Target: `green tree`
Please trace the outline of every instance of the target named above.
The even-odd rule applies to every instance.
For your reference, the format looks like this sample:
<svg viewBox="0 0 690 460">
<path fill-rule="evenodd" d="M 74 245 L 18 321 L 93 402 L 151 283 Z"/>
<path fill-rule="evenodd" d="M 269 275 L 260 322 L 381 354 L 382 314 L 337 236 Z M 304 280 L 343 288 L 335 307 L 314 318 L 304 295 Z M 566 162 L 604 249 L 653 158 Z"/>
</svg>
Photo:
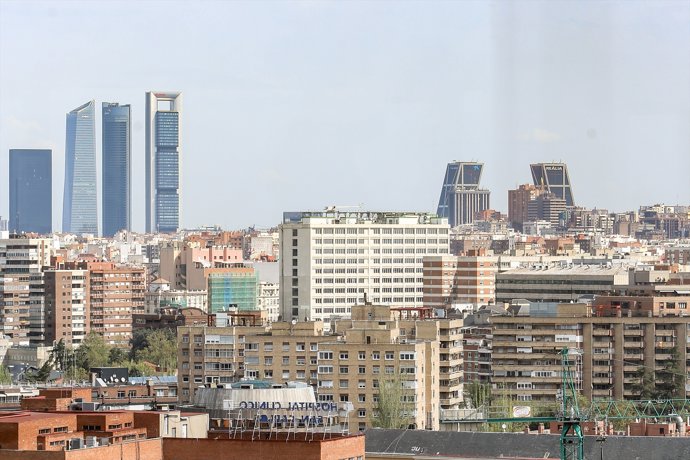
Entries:
<svg viewBox="0 0 690 460">
<path fill-rule="evenodd" d="M 170 329 L 156 329 L 147 334 L 146 339 L 146 347 L 136 352 L 135 356 L 137 361 L 146 361 L 158 365 L 164 373 L 174 371 L 177 367 L 177 349 L 176 338 Z"/>
<path fill-rule="evenodd" d="M 643 366 L 640 366 L 635 373 L 637 381 L 631 388 L 635 393 L 639 395 L 638 399 L 648 400 L 657 398 L 657 391 L 655 383 L 655 375 L 651 370 Z"/>
<path fill-rule="evenodd" d="M 59 370 L 64 370 L 68 361 L 71 357 L 71 350 L 68 350 L 63 339 L 60 339 L 54 346 L 50 354 L 49 359 L 52 364 L 54 369 Z"/>
<path fill-rule="evenodd" d="M 482 383 L 477 381 L 473 381 L 465 386 L 465 395 L 466 401 L 468 401 L 472 408 L 480 408 L 478 407 L 489 405 L 491 401 L 491 385 Z"/>
<path fill-rule="evenodd" d="M 673 347 L 670 351 L 670 358 L 664 362 L 664 368 L 656 372 L 656 395 L 657 399 L 685 399 L 685 384 L 686 380 L 685 365 L 681 365 L 681 360 L 677 347 Z"/>
<path fill-rule="evenodd" d="M 152 375 L 155 373 L 155 368 L 153 368 L 148 364 L 142 362 L 132 361 L 124 364 L 128 367 L 129 376 L 134 377 L 144 377 Z"/>
<path fill-rule="evenodd" d="M 0 366 L 0 384 L 8 385 L 12 383 L 12 376 L 7 367 L 3 365 L 4 366 Z"/>
<path fill-rule="evenodd" d="M 24 377 L 25 380 L 32 383 L 39 382 L 47 382 L 50 376 L 52 369 L 52 364 L 48 359 L 37 371 L 25 372 Z"/>
<path fill-rule="evenodd" d="M 90 332 L 84 339 L 81 345 L 77 350 L 76 355 L 76 359 L 77 363 L 80 367 L 88 372 L 90 368 L 107 366 L 109 361 L 110 348 L 105 342 L 102 336 L 94 332 Z"/>
<path fill-rule="evenodd" d="M 403 386 L 403 381 L 399 375 L 386 375 L 379 383 L 376 402 L 371 419 L 373 427 L 391 429 L 401 429 L 406 428 L 413 423 L 413 419 L 408 415 L 412 409 L 408 410 L 408 406 L 404 401 L 405 392 Z"/>
<path fill-rule="evenodd" d="M 108 364 L 111 366 L 126 366 L 129 360 L 127 351 L 116 347 L 112 347 L 114 348 L 110 348 L 108 356 Z"/>
</svg>

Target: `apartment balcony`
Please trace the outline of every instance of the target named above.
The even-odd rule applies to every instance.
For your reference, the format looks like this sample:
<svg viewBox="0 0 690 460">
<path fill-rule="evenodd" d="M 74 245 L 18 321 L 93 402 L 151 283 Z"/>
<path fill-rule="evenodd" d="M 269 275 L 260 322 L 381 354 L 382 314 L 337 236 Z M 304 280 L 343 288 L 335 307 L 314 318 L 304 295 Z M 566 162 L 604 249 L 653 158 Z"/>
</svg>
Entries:
<svg viewBox="0 0 690 460">
<path fill-rule="evenodd" d="M 644 334 L 642 330 L 624 330 L 624 336 L 627 337 L 642 337 Z"/>
<path fill-rule="evenodd" d="M 660 329 L 656 329 L 655 334 L 655 336 L 660 337 L 673 337 L 676 335 L 676 331 L 671 329 L 667 330 Z"/>
<path fill-rule="evenodd" d="M 640 361 L 644 359 L 644 355 L 640 353 L 629 353 L 631 354 L 626 353 L 625 355 L 624 353 L 624 360 L 628 361 L 639 360 L 641 360 Z"/>
<path fill-rule="evenodd" d="M 604 336 L 609 337 L 613 336 L 614 331 L 610 329 L 593 329 L 592 331 L 592 335 L 595 336 Z"/>
<path fill-rule="evenodd" d="M 610 377 L 592 377 L 592 383 L 595 384 L 610 384 L 610 385 L 614 383 L 614 379 L 611 375 Z"/>
<path fill-rule="evenodd" d="M 624 347 L 627 348 L 644 348 L 644 342 L 641 341 L 637 342 L 629 341 L 625 341 L 624 343 Z"/>
<path fill-rule="evenodd" d="M 655 342 L 655 347 L 660 348 L 672 348 L 675 346 L 675 342 L 665 341 L 659 341 Z"/>
</svg>

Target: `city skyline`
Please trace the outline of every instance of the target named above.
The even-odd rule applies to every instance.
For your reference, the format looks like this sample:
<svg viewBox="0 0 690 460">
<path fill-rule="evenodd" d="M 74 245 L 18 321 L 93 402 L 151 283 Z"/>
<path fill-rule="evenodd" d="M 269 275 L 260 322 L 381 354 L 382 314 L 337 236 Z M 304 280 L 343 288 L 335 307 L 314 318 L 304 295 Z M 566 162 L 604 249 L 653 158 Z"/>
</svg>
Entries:
<svg viewBox="0 0 690 460">
<path fill-rule="evenodd" d="M 60 114 L 80 100 L 123 100 L 132 104 L 132 230 L 144 230 L 144 93 L 151 88 L 169 88 L 185 92 L 184 160 L 181 172 L 181 227 L 216 224 L 228 227 L 277 225 L 283 210 L 364 203 L 366 209 L 436 210 L 439 179 L 451 160 L 484 162 L 483 186 L 492 192 L 492 207 L 507 214 L 507 190 L 531 181 L 529 163 L 564 161 L 576 183 L 577 205 L 623 211 L 658 202 L 676 204 L 689 203 L 690 142 L 686 134 L 690 121 L 690 54 L 683 44 L 690 43 L 690 6 L 676 2 L 630 5 L 620 3 L 589 5 L 516 2 L 520 6 L 477 3 L 420 5 L 334 4 L 208 4 L 205 13 L 178 3 L 160 13 L 154 3 L 65 4 L 56 9 L 50 3 L 0 3 L 0 182 L 7 180 L 9 148 L 52 148 L 54 154 L 53 207 L 60 210 L 65 136 Z M 138 27 L 123 43 L 100 35 L 62 64 L 53 57 L 80 30 L 75 23 L 94 31 L 103 16 L 128 20 L 154 14 L 181 19 L 182 33 L 157 47 L 159 59 L 152 61 L 135 43 L 160 42 L 153 31 Z M 103 49 L 128 49 L 124 63 L 102 74 L 86 75 L 77 85 L 73 73 L 88 67 L 105 65 Z M 31 79 L 17 79 L 6 69 L 20 69 L 50 64 L 51 72 L 33 72 Z M 0 215 L 9 215 L 5 189 L 0 191 Z M 340 39 L 356 24 L 361 32 L 346 43 Z M 61 228 L 59 215 L 53 214 L 53 228 Z M 253 199 L 232 199 L 237 191 Z"/>
</svg>

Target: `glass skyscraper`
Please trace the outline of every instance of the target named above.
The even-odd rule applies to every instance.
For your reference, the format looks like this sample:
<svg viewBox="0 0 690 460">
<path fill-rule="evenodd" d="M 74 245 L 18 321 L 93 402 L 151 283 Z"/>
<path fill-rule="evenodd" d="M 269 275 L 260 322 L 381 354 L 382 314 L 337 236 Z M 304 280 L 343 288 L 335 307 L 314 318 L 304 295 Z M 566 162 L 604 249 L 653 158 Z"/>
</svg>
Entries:
<svg viewBox="0 0 690 460">
<path fill-rule="evenodd" d="M 52 150 L 21 149 L 10 149 L 9 187 L 10 209 L 9 232 L 34 232 L 44 234 L 52 233 Z"/>
<path fill-rule="evenodd" d="M 65 175 L 63 205 L 63 232 L 80 234 L 85 233 L 98 234 L 97 217 L 97 194 L 95 136 L 95 120 L 94 101 L 90 101 L 68 113 L 66 119 Z"/>
<path fill-rule="evenodd" d="M 490 192 L 485 189 L 478 189 L 483 169 L 483 163 L 469 162 L 452 162 L 447 165 L 437 211 L 438 216 L 447 218 L 451 227 L 474 222 L 475 213 L 489 209 L 490 205 Z"/>
<path fill-rule="evenodd" d="M 570 207 L 575 206 L 574 198 L 566 164 L 562 163 L 539 163 L 530 165 L 534 185 L 544 190 L 555 194 L 557 197 L 565 200 L 566 206 Z"/>
<path fill-rule="evenodd" d="M 179 228 L 180 198 L 180 121 L 182 97 L 180 92 L 171 93 L 147 92 L 146 97 L 146 232 L 176 232 Z"/>
<path fill-rule="evenodd" d="M 102 105 L 102 236 L 110 237 L 121 230 L 130 230 L 131 219 L 131 106 L 105 102 Z"/>
</svg>

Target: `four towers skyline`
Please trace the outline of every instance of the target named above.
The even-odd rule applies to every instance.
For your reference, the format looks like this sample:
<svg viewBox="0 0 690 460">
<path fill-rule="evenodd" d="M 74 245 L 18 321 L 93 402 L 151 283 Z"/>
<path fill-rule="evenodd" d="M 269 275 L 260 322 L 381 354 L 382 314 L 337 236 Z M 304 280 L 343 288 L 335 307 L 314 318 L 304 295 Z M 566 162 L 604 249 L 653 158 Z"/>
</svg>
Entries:
<svg viewBox="0 0 690 460">
<path fill-rule="evenodd" d="M 179 230 L 179 177 L 181 92 L 146 92 L 146 205 L 147 231 L 160 232 L 174 232 Z M 99 234 L 97 199 L 98 189 L 96 165 L 95 101 L 91 100 L 67 113 L 65 136 L 65 165 L 62 219 L 62 232 Z M 131 230 L 132 165 L 131 152 L 131 105 L 114 102 L 102 102 L 102 163 L 101 168 L 102 236 L 112 236 L 120 230 Z M 10 209 L 9 230 L 13 232 L 32 232 L 49 234 L 52 230 L 52 149 L 10 149 L 9 193 Z"/>
</svg>

